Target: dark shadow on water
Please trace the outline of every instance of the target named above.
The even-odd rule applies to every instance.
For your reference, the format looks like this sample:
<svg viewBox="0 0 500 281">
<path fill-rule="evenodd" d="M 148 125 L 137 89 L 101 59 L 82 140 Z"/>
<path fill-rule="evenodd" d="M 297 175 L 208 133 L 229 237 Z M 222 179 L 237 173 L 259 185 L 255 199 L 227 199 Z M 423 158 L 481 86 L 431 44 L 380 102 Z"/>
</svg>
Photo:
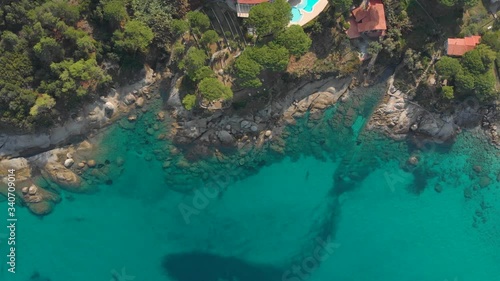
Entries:
<svg viewBox="0 0 500 281">
<path fill-rule="evenodd" d="M 423 168 L 420 168 L 413 171 L 414 179 L 412 183 L 408 186 L 408 190 L 412 193 L 418 195 L 422 193 L 425 189 L 427 186 L 428 180 L 428 176 Z"/>
<path fill-rule="evenodd" d="M 50 281 L 50 279 L 46 277 L 39 275 L 41 274 L 37 271 L 33 272 L 33 273 L 28 281 Z"/>
<path fill-rule="evenodd" d="M 255 264 L 233 257 L 220 256 L 213 254 L 201 252 L 192 252 L 188 253 L 181 253 L 168 255 L 163 258 L 162 265 L 166 273 L 172 278 L 178 281 L 216 281 L 220 280 L 257 281 L 274 281 L 282 279 L 283 270 L 269 265 Z"/>
</svg>

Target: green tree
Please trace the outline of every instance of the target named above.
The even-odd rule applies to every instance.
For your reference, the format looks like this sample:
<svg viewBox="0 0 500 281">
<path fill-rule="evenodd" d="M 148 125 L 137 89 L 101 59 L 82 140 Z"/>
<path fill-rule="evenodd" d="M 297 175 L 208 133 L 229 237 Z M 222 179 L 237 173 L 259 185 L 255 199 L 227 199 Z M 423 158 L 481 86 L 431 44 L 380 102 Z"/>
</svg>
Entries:
<svg viewBox="0 0 500 281">
<path fill-rule="evenodd" d="M 103 5 L 102 10 L 104 19 L 108 21 L 114 28 L 119 27 L 121 23 L 129 19 L 128 14 L 126 8 L 126 4 L 124 0 L 107 0 L 109 1 L 102 0 L 105 1 L 101 4 Z"/>
<path fill-rule="evenodd" d="M 236 72 L 237 77 L 240 79 L 239 85 L 243 87 L 256 88 L 262 86 L 262 84 L 258 76 L 262 70 L 262 66 L 249 57 L 247 54 L 243 54 L 237 58 L 234 65 Z"/>
<path fill-rule="evenodd" d="M 66 60 L 59 63 L 51 63 L 51 69 L 54 74 L 58 76 L 58 80 L 51 83 L 43 83 L 40 87 L 40 92 L 47 93 L 53 94 L 51 95 L 72 98 L 80 98 L 94 92 L 100 86 L 111 81 L 111 77 L 104 72 L 98 65 L 95 59 L 83 60 L 83 59 L 76 62 L 70 60 Z"/>
<path fill-rule="evenodd" d="M 176 61 L 181 57 L 185 50 L 185 47 L 183 43 L 179 41 L 178 41 L 172 46 L 171 56 L 173 56 L 172 60 L 175 61 Z"/>
<path fill-rule="evenodd" d="M 274 12 L 273 14 L 272 4 L 269 2 L 265 2 L 254 6 L 250 9 L 249 16 L 247 20 L 249 25 L 255 28 L 255 31 L 258 37 L 261 37 L 273 33 Z"/>
<path fill-rule="evenodd" d="M 14 51 L 19 42 L 20 41 L 18 36 L 14 33 L 10 31 L 6 30 L 1 34 L 1 41 L 0 41 L 2 48 L 3 48 L 9 51 Z"/>
<path fill-rule="evenodd" d="M 473 51 L 466 52 L 463 57 L 462 60 L 462 64 L 467 70 L 468 71 L 476 75 L 486 72 L 488 68 L 483 62 L 480 52 L 476 50 L 471 50 Z"/>
<path fill-rule="evenodd" d="M 281 31 L 286 28 L 292 18 L 291 10 L 291 6 L 287 1 L 283 0 L 276 0 L 274 3 L 266 2 L 253 6 L 250 10 L 248 20 L 248 24 L 255 27 L 256 33 L 259 37 L 265 36 L 272 33 L 276 33 Z"/>
<path fill-rule="evenodd" d="M 179 68 L 184 70 L 189 77 L 194 81 L 195 77 L 196 71 L 205 65 L 207 58 L 207 57 L 204 51 L 197 48 L 193 46 L 194 47 L 190 47 L 185 56 L 180 62 L 179 64 Z"/>
<path fill-rule="evenodd" d="M 487 45 L 483 44 L 479 44 L 474 51 L 475 51 L 479 53 L 484 66 L 486 71 L 491 68 L 492 65 L 495 59 L 497 54 Z"/>
<path fill-rule="evenodd" d="M 454 90 L 452 86 L 443 86 L 442 89 L 443 96 L 447 99 L 453 99 L 454 97 Z"/>
<path fill-rule="evenodd" d="M 498 97 L 498 94 L 495 89 L 495 81 L 496 83 L 495 77 L 491 70 L 483 74 L 475 76 L 475 92 L 478 98 L 483 101 Z"/>
<path fill-rule="evenodd" d="M 349 10 L 353 4 L 353 1 L 351 0 L 331 0 L 333 6 L 337 12 L 344 13 L 348 11 L 350 11 Z"/>
<path fill-rule="evenodd" d="M 379 53 L 383 48 L 382 44 L 376 41 L 373 41 L 369 43 L 368 50 L 367 50 L 370 55 L 375 55 Z"/>
<path fill-rule="evenodd" d="M 10 119 L 18 122 L 25 123 L 30 109 L 35 102 L 37 96 L 32 90 L 24 89 L 16 85 L 10 83 L 6 83 L 0 86 L 0 111 L 2 114 L 0 117 Z"/>
<path fill-rule="evenodd" d="M 459 0 L 438 0 L 438 2 L 445 6 L 451 7 L 457 5 L 459 2 Z"/>
<path fill-rule="evenodd" d="M 76 23 L 80 18 L 80 12 L 78 6 L 68 3 L 68 1 L 48 1 L 40 6 L 36 8 L 34 12 L 37 14 L 37 19 L 41 21 L 43 20 L 42 17 L 47 17 L 54 18 L 58 20 L 61 20 L 67 24 L 72 25 Z"/>
<path fill-rule="evenodd" d="M 142 52 L 146 52 L 147 48 L 151 43 L 153 39 L 154 35 L 152 30 L 145 24 L 137 20 L 133 20 L 126 23 L 123 31 L 115 31 L 114 36 L 114 41 L 115 45 L 120 49 L 124 50 L 131 53 Z"/>
<path fill-rule="evenodd" d="M 480 0 L 462 0 L 465 7 L 468 8 L 475 7 L 473 6 L 477 5 Z"/>
<path fill-rule="evenodd" d="M 462 71 L 462 67 L 458 59 L 453 58 L 446 56 L 440 59 L 436 64 L 436 70 L 439 75 L 445 79 L 451 79 L 455 77 L 455 75 L 456 75 Z"/>
<path fill-rule="evenodd" d="M 18 86 L 29 86 L 33 81 L 33 76 L 34 68 L 27 52 L 5 52 L 0 55 L 0 65 L 3 67 L 0 67 L 0 89 L 5 84 L 10 84 Z"/>
<path fill-rule="evenodd" d="M 187 13 L 187 17 L 189 24 L 190 28 L 196 33 L 199 34 L 203 32 L 209 28 L 210 26 L 210 20 L 207 15 L 201 12 L 197 11 L 192 11 Z"/>
<path fill-rule="evenodd" d="M 182 99 L 182 103 L 185 108 L 185 109 L 190 110 L 195 107 L 196 103 L 196 95 L 192 94 L 188 94 Z"/>
<path fill-rule="evenodd" d="M 455 88 L 457 93 L 459 94 L 466 95 L 470 94 L 474 92 L 475 84 L 475 78 L 472 74 L 468 73 L 458 73 L 455 78 Z"/>
<path fill-rule="evenodd" d="M 200 40 L 200 43 L 205 46 L 215 43 L 219 40 L 219 36 L 216 31 L 212 30 L 206 30 L 208 31 L 204 32 Z"/>
<path fill-rule="evenodd" d="M 164 48 L 166 44 L 168 44 L 171 39 L 172 34 L 171 30 L 172 16 L 175 12 L 174 5 L 177 5 L 177 1 L 151 0 L 129 0 L 134 19 L 141 21 L 151 28 L 155 36 L 153 41 L 157 47 Z"/>
<path fill-rule="evenodd" d="M 289 60 L 289 52 L 285 47 L 274 44 L 270 44 L 259 48 L 260 47 L 250 48 L 248 51 L 251 58 L 261 65 L 266 69 L 277 72 L 285 70 L 288 64 Z"/>
<path fill-rule="evenodd" d="M 275 0 L 272 4 L 273 12 L 275 13 L 275 17 L 273 23 L 273 29 L 277 32 L 278 32 L 286 28 L 292 19 L 292 10 L 291 6 L 288 2 L 287 0 Z"/>
<path fill-rule="evenodd" d="M 42 113 L 49 111 L 54 107 L 56 103 L 54 99 L 49 95 L 45 94 L 40 94 L 37 98 L 34 105 L 31 107 L 30 111 L 30 115 L 32 116 L 36 116 Z"/>
<path fill-rule="evenodd" d="M 198 69 L 195 71 L 194 80 L 196 82 L 198 82 L 206 78 L 214 78 L 216 77 L 214 72 L 210 67 L 206 66 L 202 66 L 202 67 Z"/>
<path fill-rule="evenodd" d="M 489 31 L 485 33 L 481 39 L 481 43 L 485 44 L 491 47 L 493 51 L 500 52 L 500 30 L 496 30 L 498 31 Z"/>
<path fill-rule="evenodd" d="M 306 53 L 309 49 L 311 47 L 312 41 L 300 25 L 293 25 L 288 27 L 285 31 L 279 34 L 277 38 L 277 43 L 283 46 L 288 49 L 290 53 L 296 56 L 300 56 Z"/>
<path fill-rule="evenodd" d="M 178 19 L 174 19 L 171 23 L 171 30 L 174 36 L 177 37 L 181 36 L 189 30 L 189 25 L 187 21 Z"/>
<path fill-rule="evenodd" d="M 31 24 L 30 20 L 34 18 L 29 15 L 33 10 L 39 3 L 31 0 L 22 0 L 18 1 L 2 1 L 1 7 L 3 8 L 3 15 L 2 19 L 5 19 L 4 22 L 7 29 L 12 31 L 15 33 L 21 29 L 25 26 Z"/>
<path fill-rule="evenodd" d="M 214 78 L 205 78 L 200 82 L 199 86 L 199 90 L 203 98 L 207 99 L 209 101 L 213 101 L 221 99 L 224 100 L 228 100 L 233 97 L 233 93 L 231 89 L 223 84 L 218 79 Z"/>
<path fill-rule="evenodd" d="M 53 62 L 58 62 L 62 60 L 64 55 L 63 50 L 61 46 L 56 40 L 50 37 L 43 37 L 33 48 L 35 54 L 37 58 L 45 64 L 48 65 Z"/>
</svg>

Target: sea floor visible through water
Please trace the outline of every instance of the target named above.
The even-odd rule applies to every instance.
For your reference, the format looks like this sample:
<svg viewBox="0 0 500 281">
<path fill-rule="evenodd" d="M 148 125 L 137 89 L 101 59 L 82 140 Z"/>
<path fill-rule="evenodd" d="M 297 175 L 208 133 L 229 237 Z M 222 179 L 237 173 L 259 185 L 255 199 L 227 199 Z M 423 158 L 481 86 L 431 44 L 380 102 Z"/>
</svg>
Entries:
<svg viewBox="0 0 500 281">
<path fill-rule="evenodd" d="M 31 215 L 26 208 L 19 208 L 16 235 L 16 274 L 7 272 L 7 228 L 0 229 L 1 251 L 0 280 L 17 280 L 86 281 L 90 280 L 133 281 L 258 281 L 316 281 L 423 281 L 495 281 L 500 277 L 500 187 L 497 178 L 500 168 L 497 151 L 467 131 L 459 136 L 453 145 L 419 150 L 419 168 L 405 169 L 405 161 L 416 150 L 406 143 L 398 143 L 380 136 L 368 138 L 360 135 L 368 112 L 361 110 L 359 116 L 351 121 L 351 128 L 338 129 L 329 122 L 344 112 L 341 108 L 333 108 L 320 120 L 299 122 L 285 139 L 295 149 L 309 152 L 292 154 L 285 148 L 285 155 L 265 163 L 244 177 L 224 182 L 224 188 L 213 189 L 200 187 L 189 193 L 178 192 L 169 177 L 194 175 L 177 166 L 170 167 L 166 174 L 162 161 L 144 159 L 150 148 L 136 138 L 144 136 L 145 127 L 137 126 L 132 131 L 116 127 L 103 143 L 112 147 L 109 153 L 125 158 L 122 174 L 114 178 L 111 185 L 101 185 L 97 194 L 67 196 L 49 216 L 41 218 Z M 318 156 L 318 144 L 324 144 L 324 138 L 341 140 L 324 150 L 325 157 Z M 347 187 L 338 185 L 346 172 L 351 174 Z"/>
</svg>

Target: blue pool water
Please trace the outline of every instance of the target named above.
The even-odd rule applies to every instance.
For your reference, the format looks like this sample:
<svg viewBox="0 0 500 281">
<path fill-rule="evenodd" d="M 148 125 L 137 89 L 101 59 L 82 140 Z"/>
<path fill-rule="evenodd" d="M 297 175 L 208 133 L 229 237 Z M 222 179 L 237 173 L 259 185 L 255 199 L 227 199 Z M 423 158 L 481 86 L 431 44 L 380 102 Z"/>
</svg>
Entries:
<svg viewBox="0 0 500 281">
<path fill-rule="evenodd" d="M 312 12 L 314 8 L 314 6 L 320 1 L 318 0 L 302 0 L 299 4 L 293 7 L 292 8 L 292 14 L 293 16 L 291 22 L 294 23 L 298 23 L 302 18 L 302 12 Z"/>
<path fill-rule="evenodd" d="M 299 9 L 303 10 L 307 12 L 312 12 L 314 7 L 319 1 L 320 0 L 302 0 L 296 7 Z"/>
<path fill-rule="evenodd" d="M 299 9 L 298 9 L 294 7 L 292 9 L 292 18 L 291 22 L 293 23 L 297 23 L 302 19 L 302 15 Z"/>
</svg>

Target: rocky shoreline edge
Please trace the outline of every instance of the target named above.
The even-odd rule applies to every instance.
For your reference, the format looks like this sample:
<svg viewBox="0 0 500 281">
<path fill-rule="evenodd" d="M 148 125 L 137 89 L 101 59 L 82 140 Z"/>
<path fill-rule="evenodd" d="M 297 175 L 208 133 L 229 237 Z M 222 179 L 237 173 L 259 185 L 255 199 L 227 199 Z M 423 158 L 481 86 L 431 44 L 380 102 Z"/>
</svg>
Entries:
<svg viewBox="0 0 500 281">
<path fill-rule="evenodd" d="M 20 150 L 14 152 L 15 142 L 4 141 L 1 155 L 6 159 L 0 160 L 0 174 L 3 178 L 0 188 L 0 194 L 7 194 L 6 174 L 9 169 L 15 169 L 18 186 L 15 194 L 28 209 L 36 215 L 48 215 L 55 205 L 61 201 L 61 189 L 70 193 L 84 193 L 95 192 L 95 182 L 110 184 L 117 171 L 110 171 L 110 164 L 121 167 L 124 160 L 117 158 L 112 163 L 108 160 L 96 162 L 96 155 L 104 153 L 99 146 L 99 138 L 95 136 L 98 128 L 103 128 L 127 115 L 128 122 L 133 123 L 137 117 L 137 110 L 146 112 L 145 99 L 160 98 L 158 85 L 162 75 L 156 75 L 147 70 L 144 80 L 116 91 L 107 97 L 88 107 L 93 110 L 85 111 L 87 122 L 80 122 L 78 126 L 73 125 L 79 120 L 69 122 L 70 126 L 60 134 L 37 136 L 34 142 L 29 142 L 30 137 L 20 136 L 16 141 L 24 151 L 33 151 L 29 144 L 48 151 L 24 157 L 17 157 Z M 169 136 L 175 145 L 188 146 L 196 153 L 203 153 L 209 147 L 235 147 L 241 152 L 261 148 L 265 143 L 282 142 L 281 136 L 286 126 L 294 125 L 297 119 L 306 116 L 310 119 L 320 119 L 324 110 L 341 101 L 348 99 L 350 91 L 357 85 L 356 79 L 349 78 L 339 79 L 329 78 L 323 80 L 304 82 L 276 98 L 257 111 L 245 115 L 214 113 L 208 116 L 194 116 L 183 109 L 178 98 L 178 89 L 171 87 L 167 106 L 173 120 Z M 424 110 L 395 88 L 391 76 L 383 101 L 376 108 L 367 125 L 367 129 L 381 131 L 393 139 L 400 140 L 410 137 L 420 137 L 437 141 L 446 141 L 452 139 L 460 131 L 459 127 L 474 124 L 484 125 L 484 113 L 482 118 L 477 118 L 485 109 L 464 104 L 452 115 L 437 115 Z M 49 149 L 59 143 L 64 143 L 64 134 L 68 137 L 80 134 L 91 133 L 86 140 L 77 142 L 59 148 Z M 498 142 L 495 121 L 489 121 L 488 132 L 493 143 Z M 161 108 L 156 114 L 157 122 L 164 122 L 165 112 Z M 94 180 L 82 180 L 82 173 L 90 173 Z M 170 85 L 175 85 L 177 78 L 170 80 Z M 495 120 L 496 115 L 488 113 L 493 117 L 487 120 Z M 66 195 L 67 199 L 71 199 L 71 195 Z"/>
</svg>

